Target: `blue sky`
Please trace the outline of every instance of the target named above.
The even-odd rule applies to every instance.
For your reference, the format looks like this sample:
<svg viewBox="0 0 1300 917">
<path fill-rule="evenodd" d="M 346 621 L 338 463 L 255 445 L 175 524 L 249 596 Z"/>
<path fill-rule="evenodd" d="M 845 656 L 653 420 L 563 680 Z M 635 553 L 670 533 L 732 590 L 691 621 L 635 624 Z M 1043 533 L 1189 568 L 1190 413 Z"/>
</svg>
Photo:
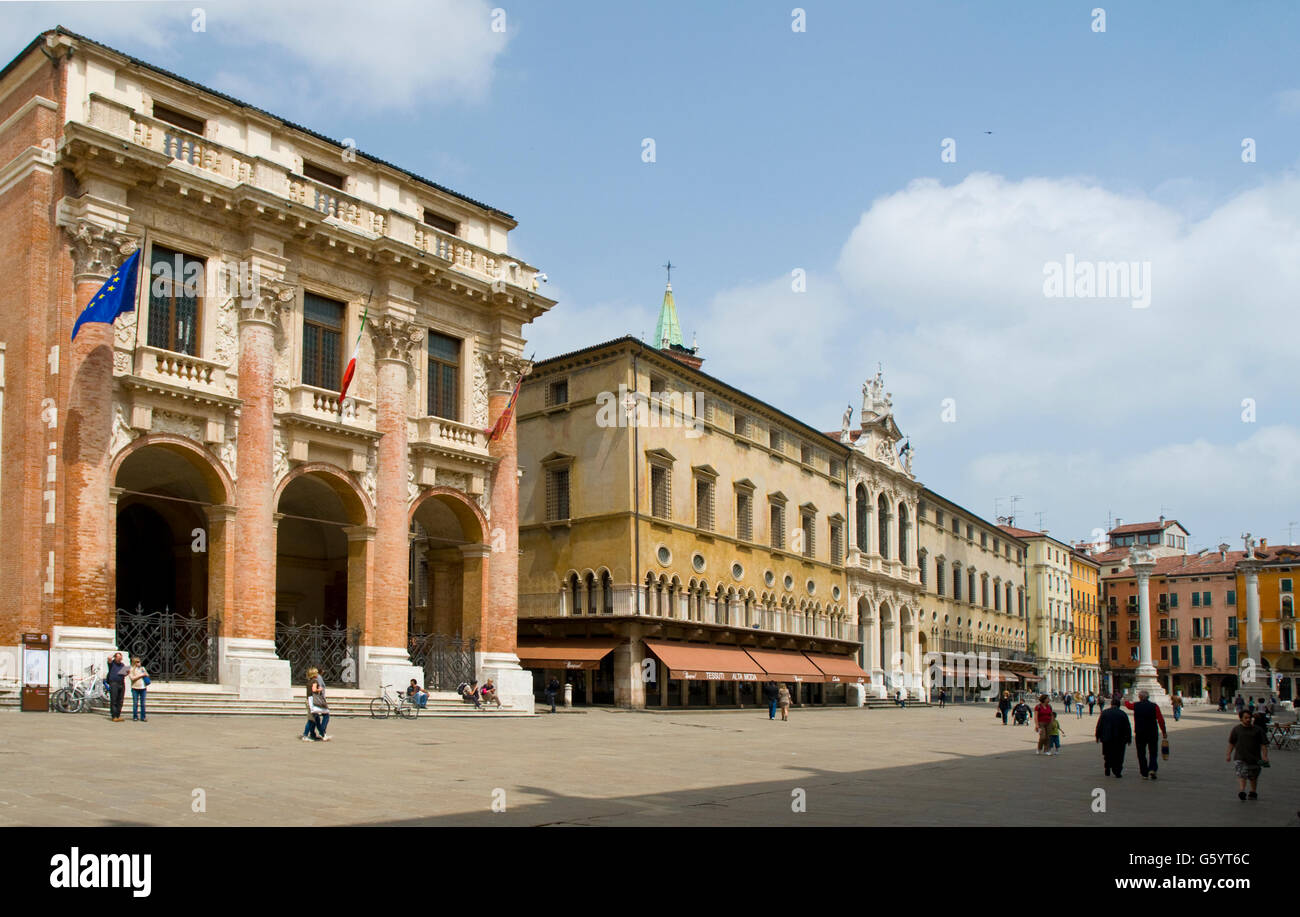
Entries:
<svg viewBox="0 0 1300 917">
<path fill-rule="evenodd" d="M 1167 511 L 1187 524 L 1198 547 L 1248 531 L 1279 541 L 1300 514 L 1300 429 L 1294 356 L 1300 256 L 1300 74 L 1295 65 L 1300 3 L 805 3 L 806 33 L 791 31 L 793 3 L 505 3 L 505 34 L 491 32 L 493 2 L 373 0 L 360 20 L 353 4 L 206 2 L 206 31 L 192 31 L 192 3 L 0 3 L 0 27 L 10 53 L 56 22 L 361 148 L 515 214 L 514 251 L 549 274 L 558 306 L 529 330 L 539 358 L 624 333 L 652 334 L 668 258 L 684 334 L 697 334 L 706 370 L 829 430 L 881 360 L 900 424 L 917 448 L 916 472 L 927 485 L 991 518 L 995 497 L 1020 493 L 1021 523 L 1067 538 L 1085 538 L 1112 513 L 1134 522 Z M 1153 303 L 1144 311 L 1113 300 L 1045 300 L 1041 266 L 1068 254 L 1099 260 L 1151 261 Z M 939 161 L 943 138 L 956 140 L 957 162 Z M 807 293 L 789 289 L 794 268 L 808 272 Z M 956 399 L 957 422 L 942 422 L 942 399 Z M 1242 163 L 1241 143 L 1253 137 L 1258 161 Z M 1093 32 L 1093 7 L 1105 7 L 1106 32 Z M 644 137 L 655 139 L 656 162 L 641 161 Z M 1244 399 L 1254 399 L 1254 421 L 1243 421 Z"/>
</svg>

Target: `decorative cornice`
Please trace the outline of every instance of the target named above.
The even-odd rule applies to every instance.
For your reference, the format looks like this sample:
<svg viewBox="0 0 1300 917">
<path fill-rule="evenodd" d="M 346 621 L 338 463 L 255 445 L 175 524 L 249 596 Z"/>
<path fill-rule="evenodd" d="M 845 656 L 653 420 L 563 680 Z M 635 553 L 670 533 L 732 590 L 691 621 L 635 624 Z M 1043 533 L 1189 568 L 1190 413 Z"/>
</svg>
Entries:
<svg viewBox="0 0 1300 917">
<path fill-rule="evenodd" d="M 64 228 L 69 237 L 70 251 L 74 261 L 74 282 L 107 280 L 139 246 L 139 239 L 118 231 L 106 228 L 89 220 L 79 219 L 74 226 Z"/>
<path fill-rule="evenodd" d="M 516 355 L 499 351 L 480 351 L 478 355 L 486 371 L 489 392 L 511 392 L 518 380 L 532 371 L 533 362 Z"/>
<path fill-rule="evenodd" d="M 259 280 L 252 296 L 237 299 L 240 323 L 258 323 L 278 327 L 283 314 L 290 306 L 295 297 L 294 287 L 286 283 L 277 281 Z"/>
<path fill-rule="evenodd" d="M 424 332 L 411 322 L 391 314 L 382 314 L 367 324 L 374 344 L 376 361 L 395 361 L 408 365 L 412 364 L 417 346 L 424 340 Z"/>
</svg>

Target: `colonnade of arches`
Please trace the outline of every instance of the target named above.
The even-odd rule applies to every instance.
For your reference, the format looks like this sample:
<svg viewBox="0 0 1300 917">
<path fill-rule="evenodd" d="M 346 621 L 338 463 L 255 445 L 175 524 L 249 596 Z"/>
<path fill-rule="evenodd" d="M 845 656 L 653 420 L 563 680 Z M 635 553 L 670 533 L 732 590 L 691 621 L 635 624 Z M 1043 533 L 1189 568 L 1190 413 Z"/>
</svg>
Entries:
<svg viewBox="0 0 1300 917">
<path fill-rule="evenodd" d="M 233 574 L 236 564 L 265 563 L 265 558 L 241 556 L 235 530 L 235 483 L 219 459 L 198 443 L 170 434 L 152 434 L 136 439 L 116 456 L 111 472 L 116 518 L 112 556 L 116 606 L 126 611 L 165 612 L 234 618 Z M 376 614 L 368 599 L 374 556 L 374 506 L 351 474 L 329 463 L 300 463 L 277 483 L 273 505 L 266 508 L 274 533 L 275 594 L 257 635 L 267 637 L 276 624 L 358 628 L 363 644 Z M 486 525 L 481 510 L 466 496 L 444 488 L 425 492 L 410 508 L 411 578 L 407 630 L 454 634 L 478 620 L 485 591 Z M 231 628 L 248 622 L 228 620 L 222 632 L 245 637 Z"/>
</svg>

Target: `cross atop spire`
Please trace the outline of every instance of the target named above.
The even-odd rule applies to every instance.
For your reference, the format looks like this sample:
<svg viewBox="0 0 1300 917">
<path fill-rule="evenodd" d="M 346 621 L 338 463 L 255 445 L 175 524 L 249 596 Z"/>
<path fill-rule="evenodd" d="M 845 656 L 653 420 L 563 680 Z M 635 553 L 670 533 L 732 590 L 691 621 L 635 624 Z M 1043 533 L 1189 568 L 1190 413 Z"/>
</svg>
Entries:
<svg viewBox="0 0 1300 917">
<path fill-rule="evenodd" d="M 671 287 L 671 271 L 673 267 L 670 259 L 663 267 L 665 267 L 667 274 L 667 284 L 670 289 Z"/>
</svg>

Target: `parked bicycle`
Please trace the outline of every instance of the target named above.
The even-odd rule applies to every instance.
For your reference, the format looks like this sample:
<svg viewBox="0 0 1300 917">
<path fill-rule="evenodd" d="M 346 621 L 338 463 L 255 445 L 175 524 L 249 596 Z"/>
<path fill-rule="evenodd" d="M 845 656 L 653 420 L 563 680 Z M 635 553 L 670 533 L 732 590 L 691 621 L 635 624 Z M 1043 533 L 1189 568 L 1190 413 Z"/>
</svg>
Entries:
<svg viewBox="0 0 1300 917">
<path fill-rule="evenodd" d="M 374 718 L 387 718 L 393 715 L 413 719 L 418 716 L 419 709 L 413 699 L 396 690 L 390 695 L 385 691 L 393 685 L 381 685 L 380 696 L 371 700 L 370 707 L 370 715 Z"/>
<path fill-rule="evenodd" d="M 84 675 L 79 676 L 59 674 L 60 679 L 66 679 L 68 684 L 54 692 L 51 698 L 51 706 L 56 712 L 69 713 L 79 713 L 89 711 L 96 707 L 108 707 L 110 702 L 110 695 L 104 679 L 100 677 L 95 666 L 86 667 Z"/>
</svg>

